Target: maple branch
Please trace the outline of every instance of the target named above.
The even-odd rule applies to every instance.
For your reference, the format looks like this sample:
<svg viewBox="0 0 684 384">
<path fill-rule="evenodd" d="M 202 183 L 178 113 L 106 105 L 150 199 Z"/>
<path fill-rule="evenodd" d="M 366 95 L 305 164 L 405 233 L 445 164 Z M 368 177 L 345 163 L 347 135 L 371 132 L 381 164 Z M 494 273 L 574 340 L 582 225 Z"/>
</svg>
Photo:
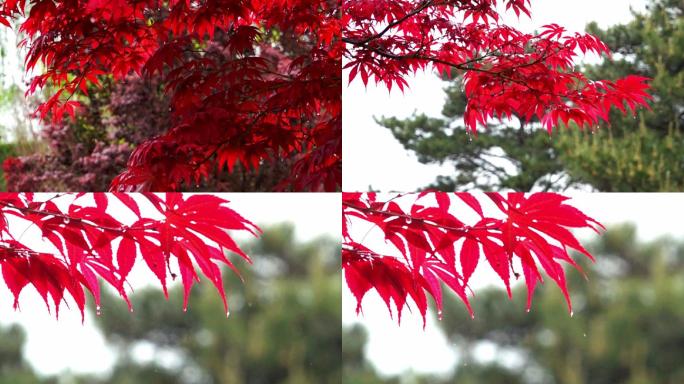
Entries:
<svg viewBox="0 0 684 384">
<path fill-rule="evenodd" d="M 342 250 L 343 250 L 357 254 L 361 256 L 370 257 L 386 257 L 398 259 L 396 256 L 387 255 L 378 253 L 373 251 L 356 248 L 347 244 L 342 244 Z"/>
<path fill-rule="evenodd" d="M 420 218 L 404 213 L 398 213 L 374 209 L 367 207 L 362 207 L 346 202 L 342 202 L 344 207 L 355 209 L 367 213 L 373 213 L 391 217 L 395 217 L 404 218 L 412 221 L 414 220 L 430 226 L 442 229 L 464 233 L 467 233 L 472 230 L 491 230 L 498 231 L 499 227 L 480 227 L 476 226 L 474 227 L 470 226 L 458 227 L 443 225 L 430 221 L 424 218 Z"/>
<path fill-rule="evenodd" d="M 379 32 L 364 39 L 360 40 L 356 40 L 343 37 L 342 40 L 343 42 L 353 44 L 365 44 L 373 40 L 380 38 L 390 30 L 395 27 L 424 10 L 433 5 L 433 0 L 427 0 L 414 9 L 395 21 L 389 23 L 384 29 Z"/>
<path fill-rule="evenodd" d="M 558 97 L 566 97 L 565 95 L 561 95 L 537 89 L 530 86 L 527 82 L 513 78 L 504 74 L 504 70 L 499 72 L 476 67 L 470 65 L 486 59 L 488 57 L 495 56 L 494 52 L 466 61 L 458 63 L 419 53 L 419 51 L 407 54 L 396 54 L 380 48 L 369 46 L 366 44 L 357 44 L 357 42 L 349 42 L 353 45 L 358 45 L 379 55 L 386 58 L 400 61 L 410 59 L 422 60 L 436 64 L 440 64 L 460 70 L 465 72 L 470 71 L 484 73 L 500 78 L 503 80 L 521 85 L 534 92 Z M 542 56 L 537 59 L 527 63 L 517 65 L 511 68 L 507 68 L 505 72 L 511 72 L 515 70 L 538 64 L 549 57 Z"/>
<path fill-rule="evenodd" d="M 516 70 L 536 65 L 545 61 L 562 50 L 568 50 L 569 48 L 565 46 L 559 48 L 554 52 L 549 51 L 551 47 L 547 45 L 542 51 L 540 56 L 533 60 L 526 63 L 517 64 L 503 71 L 494 71 L 477 67 L 470 65 L 483 60 L 489 57 L 502 55 L 497 51 L 493 51 L 482 56 L 458 63 L 427 55 L 421 53 L 424 47 L 423 45 L 412 53 L 400 54 L 393 53 L 386 48 L 368 45 L 372 40 L 376 40 L 380 38 L 392 28 L 423 10 L 431 5 L 440 5 L 438 4 L 431 4 L 433 0 L 428 0 L 420 6 L 408 13 L 403 17 L 388 25 L 380 32 L 360 40 L 343 37 L 343 41 L 354 46 L 363 48 L 375 53 L 379 56 L 398 61 L 410 59 L 421 60 L 435 64 L 439 64 L 454 68 L 465 72 L 470 71 L 484 73 L 500 78 L 503 80 L 526 87 L 527 89 L 540 95 L 548 95 L 560 98 L 568 98 L 568 95 L 563 95 L 538 89 L 530 86 L 527 81 L 519 80 L 505 74 L 506 73 L 512 73 Z M 509 46 L 513 43 L 507 42 L 503 46 Z M 539 40 L 539 35 L 534 36 Z"/>
<path fill-rule="evenodd" d="M 145 230 L 145 227 L 113 227 L 97 224 L 86 219 L 74 217 L 60 212 L 54 212 L 46 211 L 25 207 L 19 207 L 5 201 L 0 200 L 0 205 L 7 208 L 14 209 L 23 213 L 27 213 L 45 216 L 59 217 L 65 220 L 72 221 L 100 229 L 119 233 L 123 233 L 129 230 Z"/>
</svg>

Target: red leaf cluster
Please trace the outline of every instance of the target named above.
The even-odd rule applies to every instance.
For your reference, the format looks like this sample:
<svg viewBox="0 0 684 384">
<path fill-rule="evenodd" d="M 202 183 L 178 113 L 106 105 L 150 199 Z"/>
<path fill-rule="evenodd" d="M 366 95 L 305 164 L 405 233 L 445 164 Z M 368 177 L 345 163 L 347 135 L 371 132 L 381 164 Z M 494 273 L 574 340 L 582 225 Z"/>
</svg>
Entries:
<svg viewBox="0 0 684 384">
<path fill-rule="evenodd" d="M 575 70 L 579 54 L 592 53 L 609 56 L 609 48 L 598 38 L 589 34 L 569 33 L 561 26 L 554 24 L 543 26 L 541 32 L 536 34 L 524 33 L 499 21 L 501 17 L 496 8 L 502 2 L 507 11 L 530 16 L 530 0 L 461 0 L 445 2 L 434 0 L 361 0 L 344 2 L 343 6 L 344 20 L 343 39 L 347 44 L 344 54 L 351 81 L 359 75 L 365 85 L 372 79 L 377 83 L 384 83 L 389 90 L 395 85 L 403 91 L 407 84 L 406 77 L 430 66 L 446 76 L 463 75 L 467 104 L 464 116 L 466 127 L 475 134 L 479 124 L 485 126 L 492 120 L 518 116 L 528 122 L 535 118 L 551 133 L 560 120 L 566 125 L 572 121 L 581 128 L 588 126 L 592 129 L 602 121 L 609 122 L 608 113 L 613 106 L 626 113 L 625 102 L 633 114 L 637 107 L 646 105 L 651 97 L 646 91 L 649 87 L 645 77 L 632 76 L 616 81 L 593 81 Z"/>
<path fill-rule="evenodd" d="M 597 231 L 602 225 L 567 203 L 568 197 L 552 193 L 510 194 L 486 193 L 487 198 L 499 214 L 492 216 L 486 215 L 481 201 L 474 195 L 466 193 L 429 192 L 417 194 L 400 195 L 383 201 L 374 193 L 343 193 L 343 237 L 342 264 L 347 284 L 357 301 L 357 313 L 361 310 L 363 297 L 370 289 L 375 289 L 386 304 L 391 314 L 393 301 L 399 317 L 409 298 L 413 301 L 425 321 L 429 295 L 433 298 L 440 317 L 442 306 L 442 284 L 459 296 L 473 315 L 468 298 L 469 280 L 481 260 L 491 267 L 505 284 L 509 297 L 511 281 L 523 276 L 528 290 L 527 310 L 529 311 L 535 287 L 543 280 L 540 269 L 559 286 L 572 314 L 572 309 L 562 262 L 582 270 L 567 252 L 572 249 L 594 259 L 569 230 L 573 228 L 590 228 Z M 355 239 L 350 228 L 360 220 L 381 231 L 385 241 L 398 251 L 399 257 L 378 253 L 362 240 Z M 469 213 L 478 219 L 471 225 L 465 224 L 462 217 Z M 454 204 L 458 201 L 462 203 L 460 208 Z"/>
<path fill-rule="evenodd" d="M 32 285 L 42 297 L 50 310 L 50 300 L 57 316 L 61 304 L 69 294 L 83 315 L 86 291 L 92 294 L 99 311 L 100 303 L 100 280 L 111 286 L 129 303 L 125 287 L 129 273 L 139 258 L 159 279 L 165 294 L 168 277 L 177 278 L 172 268 L 179 270 L 184 290 L 184 310 L 193 284 L 199 281 L 197 266 L 205 277 L 215 285 L 228 312 L 220 265 L 224 264 L 240 274 L 224 253 L 229 250 L 250 262 L 249 258 L 237 245 L 227 231 L 245 231 L 257 235 L 260 229 L 226 205 L 227 201 L 216 196 L 200 195 L 185 196 L 179 193 L 155 194 L 85 193 L 50 196 L 27 194 L 1 194 L 0 199 L 0 268 L 4 280 L 14 297 L 14 307 L 18 309 L 20 292 L 28 285 Z M 39 229 L 45 242 L 55 248 L 53 253 L 37 252 L 34 243 L 15 233 L 16 217 Z M 112 216 L 112 205 L 116 202 L 119 210 L 125 210 L 136 219 L 129 223 L 122 222 L 119 215 Z"/>
<path fill-rule="evenodd" d="M 75 115 L 80 108 L 79 95 L 87 95 L 88 86 L 98 86 L 102 75 L 120 80 L 131 74 L 146 77 L 163 77 L 162 84 L 171 101 L 172 126 L 169 131 L 137 148 L 128 162 L 127 169 L 113 181 L 111 189 L 121 191 L 162 191 L 179 189 L 183 185 L 194 185 L 211 173 L 231 169 L 238 161 L 246 167 L 258 168 L 262 163 L 296 156 L 300 162 L 280 187 L 284 190 L 337 190 L 341 183 L 341 134 L 340 63 L 342 50 L 338 2 L 326 0 L 209 0 L 193 1 L 121 0 L 111 1 L 89 0 L 16 0 L 0 4 L 0 20 L 21 19 L 20 31 L 28 37 L 23 43 L 28 49 L 26 71 L 32 71 L 39 63 L 46 69 L 31 81 L 28 94 L 50 85 L 57 91 L 36 110 L 42 118 L 60 119 L 66 114 Z"/>
</svg>

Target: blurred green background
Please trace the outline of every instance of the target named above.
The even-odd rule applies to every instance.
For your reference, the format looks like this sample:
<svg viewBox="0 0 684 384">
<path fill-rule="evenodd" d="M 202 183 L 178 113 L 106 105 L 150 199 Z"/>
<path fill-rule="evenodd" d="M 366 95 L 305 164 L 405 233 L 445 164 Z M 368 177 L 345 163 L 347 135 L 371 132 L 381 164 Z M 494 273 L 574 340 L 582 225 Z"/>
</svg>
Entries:
<svg viewBox="0 0 684 384">
<path fill-rule="evenodd" d="M 204 281 L 193 288 L 188 311 L 182 312 L 182 288 L 176 284 L 170 291 L 170 301 L 165 301 L 157 287 L 138 290 L 130 296 L 135 311 L 131 314 L 122 299 L 107 293 L 103 299 L 102 314 L 96 317 L 96 324 L 117 356 L 112 372 L 93 376 L 65 375 L 57 377 L 41 377 L 29 366 L 30 356 L 23 356 L 25 333 L 19 325 L 0 329 L 0 383 L 16 384 L 33 383 L 237 383 L 263 384 L 276 383 L 304 384 L 325 383 L 339 383 L 341 375 L 341 287 L 338 242 L 325 236 L 308 242 L 297 242 L 292 224 L 283 224 L 264 228 L 263 237 L 244 246 L 255 262 L 252 266 L 236 261 L 245 282 L 232 275 L 224 279 L 231 311 L 230 317 L 226 319 L 221 300 L 214 287 Z"/>
<path fill-rule="evenodd" d="M 663 238 L 646 242 L 638 242 L 635 226 L 626 224 L 611 228 L 588 248 L 597 257 L 597 263 L 582 262 L 590 280 L 586 280 L 578 273 L 568 273 L 575 316 L 569 316 L 564 300 L 552 283 L 537 287 L 531 313 L 525 313 L 526 288 L 519 284 L 510 302 L 503 290 L 497 288 L 481 289 L 471 301 L 477 317 L 473 321 L 457 297 L 445 297 L 443 319 L 438 325 L 461 357 L 448 377 L 410 374 L 393 377 L 382 377 L 364 357 L 363 349 L 367 340 L 365 328 L 359 324 L 343 330 L 343 382 L 349 384 L 384 383 L 435 383 L 578 384 L 582 383 L 603 384 L 684 384 L 684 239 Z M 428 355 L 431 351 L 415 351 Z"/>
</svg>

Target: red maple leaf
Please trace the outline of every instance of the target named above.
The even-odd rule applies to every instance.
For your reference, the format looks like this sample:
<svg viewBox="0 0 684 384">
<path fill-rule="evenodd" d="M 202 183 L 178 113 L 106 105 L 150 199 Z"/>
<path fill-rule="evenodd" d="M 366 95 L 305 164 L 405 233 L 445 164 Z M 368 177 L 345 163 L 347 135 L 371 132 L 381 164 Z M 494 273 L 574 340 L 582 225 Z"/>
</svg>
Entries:
<svg viewBox="0 0 684 384">
<path fill-rule="evenodd" d="M 44 299 L 48 308 L 54 308 L 56 315 L 68 292 L 83 315 L 86 291 L 92 294 L 99 311 L 100 303 L 100 282 L 112 285 L 129 304 L 125 288 L 127 278 L 135 263 L 141 259 L 160 281 L 165 293 L 168 277 L 177 278 L 173 270 L 179 271 L 185 294 L 184 309 L 187 308 L 190 289 L 199 278 L 196 269 L 216 286 L 228 313 L 220 266 L 225 264 L 239 275 L 238 270 L 226 256 L 227 252 L 236 254 L 247 261 L 252 262 L 231 237 L 230 231 L 244 231 L 257 236 L 260 232 L 258 227 L 227 206 L 228 201 L 213 195 L 196 195 L 186 196 L 179 193 L 156 194 L 114 194 L 94 193 L 65 194 L 48 197 L 27 194 L 3 194 L 0 199 L 0 210 L 3 219 L 0 224 L 0 263 L 3 279 L 14 296 L 14 306 L 18 309 L 20 292 L 27 286 L 32 285 Z M 26 221 L 40 230 L 44 240 L 54 247 L 54 253 L 38 252 L 30 241 L 16 235 L 14 228 L 7 222 L 10 215 Z M 113 216 L 111 205 L 116 200 L 134 215 L 136 221 L 122 222 L 118 215 Z"/>
<path fill-rule="evenodd" d="M 433 298 L 441 318 L 443 284 L 458 295 L 473 316 L 468 297 L 469 280 L 481 261 L 485 261 L 502 280 L 510 297 L 510 283 L 523 275 L 528 289 L 528 312 L 537 282 L 543 281 L 538 266 L 562 289 L 571 314 L 572 310 L 562 262 L 582 271 L 568 253 L 570 248 L 594 259 L 568 229 L 581 228 L 602 229 L 602 225 L 567 203 L 568 197 L 553 193 L 510 193 L 506 195 L 495 193 L 485 194 L 498 211 L 498 215 L 486 216 L 476 195 L 463 193 L 425 192 L 418 194 L 399 195 L 387 200 L 380 200 L 375 193 L 343 193 L 343 239 L 342 264 L 347 284 L 357 301 L 357 314 L 362 308 L 362 301 L 366 293 L 373 289 L 378 292 L 392 314 L 392 301 L 397 310 L 399 318 L 410 297 L 424 320 L 428 305 L 426 294 Z M 364 222 L 380 230 L 386 243 L 392 245 L 397 255 L 393 256 L 376 252 L 353 235 L 352 226 Z M 465 210 L 470 210 L 475 220 L 472 225 L 465 224 L 462 217 L 468 214 Z M 459 209 L 452 206 L 457 200 L 463 203 Z M 518 265 L 522 268 L 522 274 L 517 271 Z"/>
</svg>

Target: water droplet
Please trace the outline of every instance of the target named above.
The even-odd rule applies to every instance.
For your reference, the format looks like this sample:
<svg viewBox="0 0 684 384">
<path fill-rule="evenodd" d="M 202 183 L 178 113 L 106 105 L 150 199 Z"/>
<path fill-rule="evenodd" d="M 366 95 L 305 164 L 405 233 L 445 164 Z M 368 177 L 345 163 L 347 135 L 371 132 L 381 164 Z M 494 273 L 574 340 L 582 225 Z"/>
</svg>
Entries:
<svg viewBox="0 0 684 384">
<path fill-rule="evenodd" d="M 574 315 L 574 311 L 571 310 L 570 313 L 570 317 L 573 317 Z"/>
<path fill-rule="evenodd" d="M 441 321 L 443 317 L 443 313 L 442 310 L 438 310 L 438 319 Z"/>
<path fill-rule="evenodd" d="M 530 308 L 527 308 L 526 311 L 528 313 L 530 313 Z"/>
<path fill-rule="evenodd" d="M 229 318 L 230 316 L 230 312 L 228 309 L 226 312 L 226 317 Z"/>
<path fill-rule="evenodd" d="M 412 218 L 410 217 L 406 217 L 405 221 L 407 225 L 408 224 L 411 224 L 412 222 Z"/>
<path fill-rule="evenodd" d="M 183 310 L 183 312 L 187 312 L 187 307 L 184 307 Z"/>
<path fill-rule="evenodd" d="M 102 312 L 101 313 L 101 308 L 98 304 L 96 307 L 96 315 L 99 316 L 100 316 Z"/>
<path fill-rule="evenodd" d="M 130 309 L 129 307 L 129 312 L 132 313 L 134 312 L 134 310 L 132 306 Z"/>
<path fill-rule="evenodd" d="M 587 335 L 585 332 L 583 335 L 586 339 Z"/>
</svg>

